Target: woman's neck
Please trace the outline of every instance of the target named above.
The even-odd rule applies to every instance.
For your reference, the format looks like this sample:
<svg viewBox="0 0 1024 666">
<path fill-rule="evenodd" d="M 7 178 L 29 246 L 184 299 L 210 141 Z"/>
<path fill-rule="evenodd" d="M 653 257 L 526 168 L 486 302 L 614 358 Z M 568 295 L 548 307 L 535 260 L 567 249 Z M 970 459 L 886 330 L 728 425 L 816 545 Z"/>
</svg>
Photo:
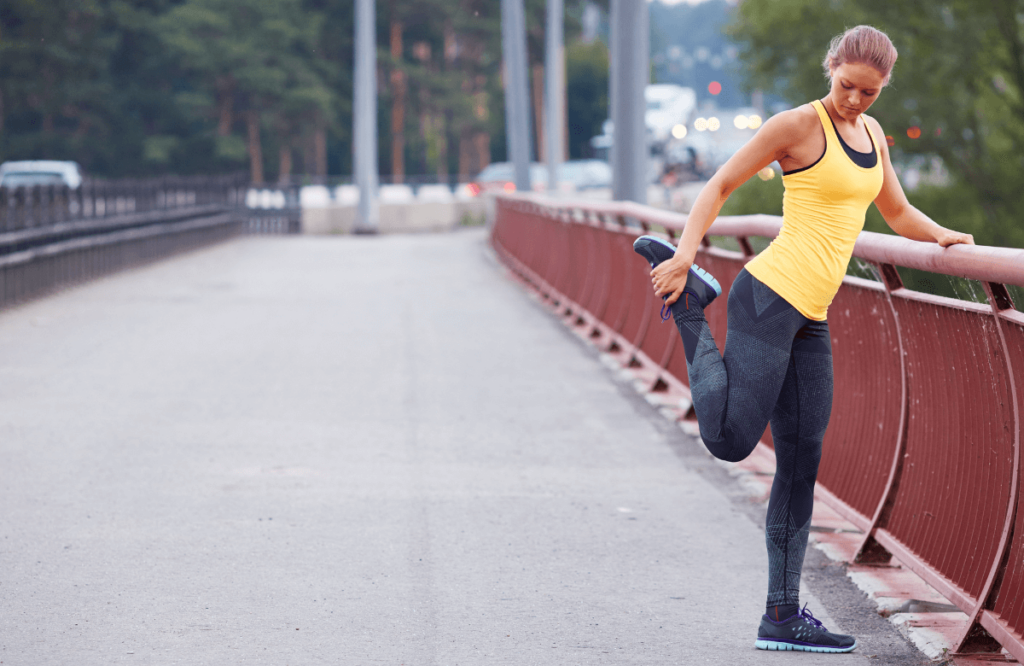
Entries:
<svg viewBox="0 0 1024 666">
<path fill-rule="evenodd" d="M 820 100 L 834 124 L 838 125 L 840 124 L 847 125 L 852 128 L 857 128 L 859 125 L 860 114 L 851 120 L 849 120 L 840 115 L 836 107 L 831 99 L 831 95 L 827 95 L 826 97 Z"/>
</svg>

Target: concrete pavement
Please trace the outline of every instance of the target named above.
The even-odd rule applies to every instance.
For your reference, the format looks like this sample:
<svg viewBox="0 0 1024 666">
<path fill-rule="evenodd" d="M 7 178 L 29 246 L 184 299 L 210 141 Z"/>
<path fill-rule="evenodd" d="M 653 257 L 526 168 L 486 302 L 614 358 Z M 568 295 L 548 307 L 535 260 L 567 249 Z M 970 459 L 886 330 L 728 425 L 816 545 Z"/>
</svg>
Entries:
<svg viewBox="0 0 1024 666">
<path fill-rule="evenodd" d="M 870 635 L 853 655 L 767 654 L 752 647 L 767 585 L 763 532 L 718 475 L 678 452 L 682 435 L 637 398 L 488 259 L 482 230 L 430 236 L 247 238 L 111 277 L 0 314 L 0 661 L 4 664 L 732 664 L 916 663 L 919 658 L 898 636 Z M 804 597 L 819 617 L 829 613 L 809 589 Z"/>
</svg>

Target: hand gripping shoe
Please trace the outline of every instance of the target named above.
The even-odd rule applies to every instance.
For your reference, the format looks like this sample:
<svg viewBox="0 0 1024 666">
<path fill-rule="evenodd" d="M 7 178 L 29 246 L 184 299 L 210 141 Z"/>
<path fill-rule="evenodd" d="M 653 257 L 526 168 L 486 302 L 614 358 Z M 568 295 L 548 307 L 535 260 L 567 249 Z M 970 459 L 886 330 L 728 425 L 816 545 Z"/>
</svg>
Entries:
<svg viewBox="0 0 1024 666">
<path fill-rule="evenodd" d="M 690 266 L 684 293 L 688 293 L 695 297 L 702 308 L 706 308 L 710 303 L 722 293 L 721 285 L 711 274 L 700 268 L 695 263 Z M 636 239 L 633 244 L 634 251 L 644 257 L 653 268 L 674 256 L 676 248 L 668 242 L 656 237 L 644 235 Z"/>
<path fill-rule="evenodd" d="M 805 604 L 804 609 L 785 620 L 778 622 L 772 620 L 766 615 L 762 616 L 755 647 L 764 650 L 792 650 L 825 653 L 846 653 L 856 649 L 857 643 L 853 636 L 839 634 L 828 632 L 818 620 L 807 609 Z"/>
</svg>

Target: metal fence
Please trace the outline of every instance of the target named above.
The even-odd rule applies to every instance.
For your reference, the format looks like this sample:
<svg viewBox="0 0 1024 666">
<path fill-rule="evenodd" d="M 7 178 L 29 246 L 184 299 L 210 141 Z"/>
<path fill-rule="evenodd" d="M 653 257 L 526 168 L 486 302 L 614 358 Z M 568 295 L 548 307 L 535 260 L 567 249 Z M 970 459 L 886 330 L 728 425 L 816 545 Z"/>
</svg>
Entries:
<svg viewBox="0 0 1024 666">
<path fill-rule="evenodd" d="M 1007 285 L 1024 286 L 1024 250 L 959 246 L 947 248 L 864 231 L 853 255 L 873 268 L 876 279 L 847 277 L 829 310 L 836 384 L 831 423 L 825 439 L 818 486 L 819 496 L 864 532 L 857 561 L 885 562 L 894 555 L 969 616 L 957 646 L 960 653 L 994 651 L 1001 645 L 1024 662 L 1024 496 L 1021 492 L 1021 420 L 1024 415 L 1024 314 L 1015 309 Z M 574 202 L 513 195 L 499 198 L 492 242 L 502 259 L 578 332 L 645 378 L 649 390 L 688 401 L 685 354 L 674 326 L 655 323 L 661 303 L 650 288 L 649 266 L 632 251 L 632 240 L 640 233 L 660 233 L 677 240 L 686 216 L 628 203 Z M 706 239 L 696 259 L 728 289 L 752 253 L 750 237 L 776 237 L 782 218 L 764 216 L 718 218 L 708 234 L 732 238 L 737 252 L 713 246 Z M 978 303 L 920 293 L 903 287 L 899 266 L 979 281 L 988 302 Z M 711 307 L 706 316 L 720 348 L 725 348 L 726 308 Z M 771 445 L 770 429 L 762 440 Z"/>
<path fill-rule="evenodd" d="M 51 185 L 0 189 L 0 309 L 74 283 L 246 233 L 298 233 L 302 227 L 297 186 L 275 190 L 269 205 L 263 205 L 264 196 L 251 203 L 247 179 L 237 176 L 210 177 L 170 177 L 108 181 L 86 180 L 77 189 Z"/>
</svg>

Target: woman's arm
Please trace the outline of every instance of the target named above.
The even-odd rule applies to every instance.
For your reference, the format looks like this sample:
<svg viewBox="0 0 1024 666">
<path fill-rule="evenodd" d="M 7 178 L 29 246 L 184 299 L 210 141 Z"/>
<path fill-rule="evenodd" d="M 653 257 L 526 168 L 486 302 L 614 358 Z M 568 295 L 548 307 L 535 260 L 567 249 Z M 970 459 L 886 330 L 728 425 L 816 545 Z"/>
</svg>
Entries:
<svg viewBox="0 0 1024 666">
<path fill-rule="evenodd" d="M 689 269 L 694 260 L 702 239 L 731 193 L 762 169 L 787 155 L 787 149 L 799 135 L 803 121 L 799 110 L 792 110 L 777 115 L 769 119 L 750 140 L 726 162 L 701 190 L 689 214 L 674 258 L 662 263 L 650 273 L 657 296 L 667 296 L 666 303 L 672 305 L 680 296 L 685 286 Z"/>
<path fill-rule="evenodd" d="M 884 178 L 882 189 L 875 201 L 876 206 L 888 225 L 898 234 L 915 241 L 934 242 L 944 247 L 956 244 L 974 244 L 972 235 L 949 230 L 939 225 L 915 207 L 909 203 L 892 166 L 884 133 L 879 123 L 872 118 L 865 117 L 875 136 L 876 142 L 881 148 Z"/>
</svg>

